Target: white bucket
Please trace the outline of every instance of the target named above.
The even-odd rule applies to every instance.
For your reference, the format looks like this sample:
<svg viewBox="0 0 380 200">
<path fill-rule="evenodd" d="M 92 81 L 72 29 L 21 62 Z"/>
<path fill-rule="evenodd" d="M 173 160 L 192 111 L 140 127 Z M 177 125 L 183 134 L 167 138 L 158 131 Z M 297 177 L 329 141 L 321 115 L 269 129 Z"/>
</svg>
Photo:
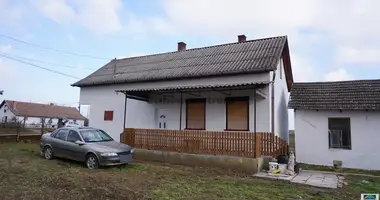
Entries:
<svg viewBox="0 0 380 200">
<path fill-rule="evenodd" d="M 273 172 L 274 170 L 278 169 L 278 163 L 276 162 L 269 162 L 269 172 Z"/>
<path fill-rule="evenodd" d="M 280 173 L 282 174 L 286 172 L 287 168 L 287 164 L 278 164 L 278 168 L 280 169 Z"/>
</svg>

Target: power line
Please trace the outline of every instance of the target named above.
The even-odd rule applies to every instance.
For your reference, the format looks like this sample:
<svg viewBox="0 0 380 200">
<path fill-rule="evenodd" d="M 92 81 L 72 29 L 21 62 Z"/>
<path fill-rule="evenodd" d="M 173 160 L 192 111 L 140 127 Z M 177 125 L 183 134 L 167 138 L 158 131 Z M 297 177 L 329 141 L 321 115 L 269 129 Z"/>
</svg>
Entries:
<svg viewBox="0 0 380 200">
<path fill-rule="evenodd" d="M 2 34 L 0 34 L 0 38 L 1 37 L 11 40 L 21 43 L 31 46 L 36 47 L 43 49 L 57 52 L 66 54 L 73 55 L 77 56 L 90 58 L 97 59 L 107 60 L 111 60 L 110 58 L 106 58 L 102 57 L 94 56 L 83 54 L 66 51 L 53 48 L 41 46 L 41 45 L 31 43 L 15 38 Z"/>
<path fill-rule="evenodd" d="M 68 77 L 76 79 L 80 79 L 80 78 L 73 76 L 54 70 L 43 67 L 39 65 L 38 65 L 28 62 L 17 59 L 3 54 L 0 54 L 1 57 L 8 58 L 8 59 L 22 63 L 36 67 L 50 72 L 62 75 Z"/>
<path fill-rule="evenodd" d="M 76 66 L 72 65 L 68 65 L 57 63 L 50 62 L 34 59 L 26 57 L 16 55 L 7 53 L 3 53 L 3 55 L 5 55 L 18 58 L 21 59 L 29 60 L 29 61 L 42 63 L 47 64 L 53 65 L 66 67 L 69 68 L 77 68 Z M 86 68 L 82 68 L 84 69 L 93 71 L 96 69 Z"/>
</svg>

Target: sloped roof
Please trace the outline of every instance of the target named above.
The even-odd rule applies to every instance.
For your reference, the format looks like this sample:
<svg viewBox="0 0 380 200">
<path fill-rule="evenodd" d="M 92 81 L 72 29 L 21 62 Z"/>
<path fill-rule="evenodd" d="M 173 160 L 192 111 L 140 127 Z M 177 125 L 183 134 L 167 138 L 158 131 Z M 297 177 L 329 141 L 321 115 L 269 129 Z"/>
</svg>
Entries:
<svg viewBox="0 0 380 200">
<path fill-rule="evenodd" d="M 113 84 L 174 79 L 192 78 L 249 73 L 258 73 L 272 71 L 277 69 L 277 64 L 282 55 L 286 56 L 284 64 L 286 67 L 285 71 L 289 89 L 293 81 L 287 39 L 286 35 L 285 36 L 274 37 L 220 45 L 185 50 L 166 53 L 112 60 L 104 66 L 87 77 L 71 85 L 81 87 L 97 85 Z"/>
<path fill-rule="evenodd" d="M 0 107 L 1 107 L 6 103 L 11 111 L 17 116 L 35 117 L 58 118 L 64 118 L 76 120 L 86 120 L 86 118 L 80 114 L 80 112 L 74 107 L 69 107 L 53 105 L 34 103 L 17 101 L 5 100 L 1 103 Z"/>
<path fill-rule="evenodd" d="M 314 110 L 380 110 L 380 80 L 357 80 L 353 81 L 325 82 L 301 83 L 294 83 L 292 87 L 290 95 L 289 108 L 305 110 L 313 109 Z"/>
</svg>

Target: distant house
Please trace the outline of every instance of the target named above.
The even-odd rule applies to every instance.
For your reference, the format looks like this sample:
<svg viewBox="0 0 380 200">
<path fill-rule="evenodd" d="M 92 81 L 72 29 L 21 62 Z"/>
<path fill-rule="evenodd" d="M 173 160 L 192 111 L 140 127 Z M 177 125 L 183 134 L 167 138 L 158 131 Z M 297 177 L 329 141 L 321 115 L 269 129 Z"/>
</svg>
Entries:
<svg viewBox="0 0 380 200">
<path fill-rule="evenodd" d="M 45 118 L 45 126 L 47 127 L 56 128 L 59 118 L 68 120 L 68 123 L 75 122 L 83 126 L 84 122 L 86 118 L 80 114 L 80 112 L 74 107 L 69 107 L 53 105 L 26 102 L 5 100 L 0 104 L 0 118 L 2 123 L 6 122 L 10 122 L 14 121 L 21 122 L 27 126 L 32 127 L 41 127 L 41 120 Z"/>
<path fill-rule="evenodd" d="M 179 42 L 177 51 L 151 55 L 112 60 L 101 68 L 85 78 L 72 85 L 80 88 L 80 104 L 89 106 L 90 112 L 89 116 L 90 126 L 95 126 L 103 129 L 111 134 L 115 139 L 119 139 L 119 135 L 126 128 L 162 129 L 179 130 L 271 132 L 286 140 L 288 139 L 288 116 L 287 112 L 288 93 L 293 83 L 291 64 L 287 37 L 283 36 L 253 40 L 246 40 L 245 35 L 240 35 L 237 42 L 200 48 L 186 49 L 186 43 Z"/>
<path fill-rule="evenodd" d="M 304 83 L 294 83 L 290 97 L 289 107 L 294 109 L 295 123 L 295 140 L 296 158 L 298 162 L 302 163 L 332 166 L 334 160 L 342 161 L 343 167 L 350 168 L 380 170 L 379 150 L 380 138 L 380 80 L 356 80 L 354 81 L 328 82 Z"/>
</svg>

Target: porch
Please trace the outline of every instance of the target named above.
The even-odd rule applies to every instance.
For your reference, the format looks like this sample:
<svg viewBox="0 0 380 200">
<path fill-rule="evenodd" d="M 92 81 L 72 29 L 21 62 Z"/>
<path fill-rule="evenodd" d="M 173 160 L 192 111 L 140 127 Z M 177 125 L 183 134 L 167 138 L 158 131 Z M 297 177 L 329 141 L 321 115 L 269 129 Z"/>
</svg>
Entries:
<svg viewBox="0 0 380 200">
<path fill-rule="evenodd" d="M 197 130 L 220 131 L 240 131 L 263 132 L 271 132 L 273 124 L 270 117 L 271 108 L 269 82 L 252 82 L 248 83 L 197 85 L 162 86 L 146 88 L 142 87 L 138 88 L 130 88 L 122 90 L 116 90 L 116 92 L 125 94 L 124 121 L 124 128 L 162 129 L 175 130 Z M 129 100 L 139 101 L 139 114 L 128 112 L 134 108 L 128 106 Z"/>
</svg>

